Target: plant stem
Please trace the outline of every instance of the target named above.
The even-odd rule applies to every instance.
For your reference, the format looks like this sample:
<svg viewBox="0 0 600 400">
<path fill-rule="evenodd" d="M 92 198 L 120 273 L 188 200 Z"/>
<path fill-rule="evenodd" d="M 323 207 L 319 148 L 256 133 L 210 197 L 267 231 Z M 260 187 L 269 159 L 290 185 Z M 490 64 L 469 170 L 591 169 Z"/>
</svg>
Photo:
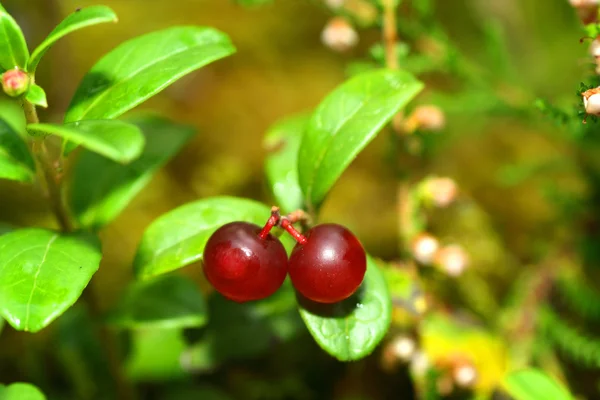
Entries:
<svg viewBox="0 0 600 400">
<path fill-rule="evenodd" d="M 280 219 L 280 210 L 279 208 L 274 206 L 271 211 L 271 215 L 265 225 L 261 231 L 258 235 L 260 239 L 265 240 L 272 229 L 274 227 L 279 223 Z"/>
<path fill-rule="evenodd" d="M 307 240 L 306 236 L 305 236 L 299 232 L 293 227 L 292 222 L 288 219 L 284 217 L 284 218 L 281 219 L 281 224 L 282 228 L 286 230 L 298 243 L 302 244 L 306 244 Z"/>
<path fill-rule="evenodd" d="M 383 0 L 383 22 L 382 33 L 385 51 L 386 68 L 397 69 L 399 68 L 396 50 L 397 36 L 397 28 L 396 11 L 397 7 L 394 0 Z"/>
<path fill-rule="evenodd" d="M 35 138 L 31 145 L 32 152 L 41 170 L 41 174 L 44 178 L 43 183 L 45 190 L 45 194 L 48 198 L 53 212 L 62 231 L 70 232 L 74 229 L 65 204 L 61 184 L 61 178 L 52 162 L 45 142 L 43 138 Z M 39 123 L 39 120 L 35 106 L 24 98 L 23 103 L 23 108 L 27 124 Z"/>
<path fill-rule="evenodd" d="M 31 142 L 31 151 L 34 156 L 44 193 L 48 200 L 62 232 L 68 233 L 73 231 L 74 227 L 65 203 L 62 188 L 62 177 L 52 160 L 44 138 L 34 138 Z M 123 373 L 113 336 L 104 325 L 99 324 L 98 333 L 103 350 L 108 362 L 109 369 L 116 385 L 117 399 L 122 400 L 135 399 L 135 393 L 133 388 L 128 382 Z M 101 311 L 94 295 L 91 282 L 83 292 L 83 296 L 90 309 L 91 314 L 97 318 L 101 315 Z M 22 104 L 27 124 L 39 123 L 39 120 L 35 106 L 24 98 Z"/>
</svg>

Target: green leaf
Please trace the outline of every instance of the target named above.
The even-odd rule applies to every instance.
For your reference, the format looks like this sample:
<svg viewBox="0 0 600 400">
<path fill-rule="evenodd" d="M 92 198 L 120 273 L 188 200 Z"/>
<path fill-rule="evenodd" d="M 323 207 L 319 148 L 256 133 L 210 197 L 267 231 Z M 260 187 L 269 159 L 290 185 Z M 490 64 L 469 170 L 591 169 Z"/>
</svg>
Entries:
<svg viewBox="0 0 600 400">
<path fill-rule="evenodd" d="M 124 297 L 113 314 L 109 318 L 110 324 L 123 328 L 181 328 L 202 327 L 207 321 L 207 314 L 205 302 L 202 294 L 194 282 L 185 277 L 177 275 L 169 275 L 158 277 L 147 281 L 135 282 L 129 287 Z"/>
<path fill-rule="evenodd" d="M 134 269 L 137 276 L 141 278 L 147 278 L 168 272 L 190 264 L 201 259 L 205 244 L 214 231 L 224 224 L 235 221 L 245 221 L 259 225 L 263 225 L 270 215 L 270 208 L 263 204 L 251 200 L 224 196 L 204 199 L 178 207 L 156 219 L 146 230 L 139 245 L 134 264 Z"/>
<path fill-rule="evenodd" d="M 8 14 L 4 8 L 0 4 L 0 69 L 7 70 L 17 67 L 25 69 L 29 57 L 29 53 L 24 36 L 20 28 L 12 16 Z"/>
<path fill-rule="evenodd" d="M 387 332 L 391 322 L 392 307 L 390 295 L 384 277 L 372 258 L 368 257 L 367 271 L 363 283 L 357 292 L 348 299 L 336 304 L 319 304 L 303 299 L 299 302 L 301 316 L 313 337 L 321 347 L 331 355 L 341 361 L 350 361 L 362 358 L 371 353 Z"/>
<path fill-rule="evenodd" d="M 291 212 L 302 208 L 303 202 L 302 190 L 300 189 L 298 178 L 297 156 L 301 138 L 304 132 L 308 122 L 308 116 L 303 115 L 286 119 L 273 126 L 266 135 L 264 141 L 264 146 L 269 152 L 266 158 L 265 167 L 267 177 L 272 191 L 277 202 L 277 205 L 281 207 L 284 213 Z"/>
<path fill-rule="evenodd" d="M 511 372 L 504 377 L 502 385 L 507 392 L 517 400 L 537 400 L 541 399 L 564 400 L 571 400 L 572 398 L 567 389 L 560 383 L 540 370 L 533 368 L 527 368 L 520 370 Z"/>
<path fill-rule="evenodd" d="M 94 229 L 99 229 L 110 222 L 119 215 L 128 204 L 150 181 L 154 174 L 173 157 L 195 133 L 194 129 L 188 126 L 175 124 L 165 119 L 156 117 L 140 117 L 126 120 L 139 127 L 144 135 L 146 144 L 140 157 L 131 163 L 126 165 L 114 162 L 89 151 L 82 152 L 78 157 L 76 166 L 73 172 L 70 203 L 73 213 L 82 226 Z"/>
<path fill-rule="evenodd" d="M 180 387 L 174 387 L 171 384 L 168 391 L 162 398 L 164 400 L 187 400 L 191 399 L 212 400 L 232 400 L 232 398 L 220 389 L 214 386 L 205 384 L 199 385 L 191 385 L 190 384 Z"/>
<path fill-rule="evenodd" d="M 32 84 L 29 89 L 25 97 L 27 101 L 37 106 L 40 106 L 44 108 L 48 107 L 46 95 L 45 91 L 40 86 L 36 84 Z"/>
<path fill-rule="evenodd" d="M 32 132 L 48 134 L 54 134 L 97 153 L 115 161 L 123 163 L 127 163 L 139 157 L 144 148 L 144 137 L 137 126 L 120 121 L 112 120 L 87 120 L 62 125 L 45 123 L 31 124 L 27 126 L 28 131 Z"/>
<path fill-rule="evenodd" d="M 34 73 L 40 61 L 46 52 L 60 39 L 70 33 L 86 27 L 102 23 L 113 22 L 117 22 L 117 16 L 109 7 L 105 6 L 99 5 L 79 9 L 68 16 L 57 26 L 52 31 L 40 45 L 33 51 L 28 64 L 28 71 Z"/>
<path fill-rule="evenodd" d="M 329 94 L 318 107 L 312 116 L 301 142 L 298 158 L 299 181 L 308 205 L 317 208 L 333 185 L 352 161 L 376 135 L 387 122 L 421 91 L 424 85 L 406 71 L 374 70 L 353 77 Z"/>
<path fill-rule="evenodd" d="M 264 5 L 273 3 L 273 0 L 235 0 L 235 3 L 246 7 L 252 7 Z"/>
<path fill-rule="evenodd" d="M 30 384 L 26 383 L 14 383 L 8 386 L 0 385 L 0 400 L 45 400 L 46 398 L 42 392 L 36 387 Z"/>
<path fill-rule="evenodd" d="M 110 119 L 115 118 L 145 101 L 185 75 L 214 61 L 234 53 L 235 49 L 226 35 L 215 29 L 204 27 L 175 27 L 144 35 L 123 43 L 100 60 L 84 78 L 77 90 L 65 117 L 66 122 L 88 119 Z"/>
<path fill-rule="evenodd" d="M 99 266 L 101 255 L 99 239 L 86 233 L 62 234 L 42 229 L 32 228 L 16 230 L 0 236 L 0 313 L 15 329 L 36 332 L 48 325 L 68 308 L 77 300 Z"/>
<path fill-rule="evenodd" d="M 5 179 L 27 182 L 31 182 L 33 180 L 35 168 L 33 160 L 29 152 L 26 144 L 16 131 L 2 119 L 0 119 L 0 178 Z"/>
<path fill-rule="evenodd" d="M 181 357 L 186 347 L 186 343 L 181 329 L 142 329 L 133 331 L 132 344 L 132 352 L 125 364 L 125 369 L 129 378 L 135 381 L 153 381 L 179 378 L 187 375 L 182 366 Z"/>
</svg>

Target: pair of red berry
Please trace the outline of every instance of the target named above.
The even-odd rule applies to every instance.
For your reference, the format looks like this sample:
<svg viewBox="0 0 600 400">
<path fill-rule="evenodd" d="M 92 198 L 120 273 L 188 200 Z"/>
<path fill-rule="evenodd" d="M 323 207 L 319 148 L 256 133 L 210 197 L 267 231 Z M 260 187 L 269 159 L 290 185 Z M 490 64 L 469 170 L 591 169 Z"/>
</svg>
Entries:
<svg viewBox="0 0 600 400">
<path fill-rule="evenodd" d="M 335 224 L 326 224 L 316 225 L 304 235 L 293 228 L 291 218 L 280 218 L 278 210 L 275 208 L 264 228 L 250 223 L 238 221 L 226 224 L 215 231 L 206 244 L 203 257 L 205 275 L 216 290 L 229 299 L 239 302 L 263 299 L 275 293 L 283 283 L 288 272 L 292 283 L 298 292 L 308 299 L 322 303 L 334 303 L 346 299 L 356 291 L 362 282 L 366 271 L 366 254 L 358 239 L 345 227 Z M 285 250 L 279 239 L 269 233 L 272 227 L 279 224 L 298 241 L 289 259 Z"/>
</svg>

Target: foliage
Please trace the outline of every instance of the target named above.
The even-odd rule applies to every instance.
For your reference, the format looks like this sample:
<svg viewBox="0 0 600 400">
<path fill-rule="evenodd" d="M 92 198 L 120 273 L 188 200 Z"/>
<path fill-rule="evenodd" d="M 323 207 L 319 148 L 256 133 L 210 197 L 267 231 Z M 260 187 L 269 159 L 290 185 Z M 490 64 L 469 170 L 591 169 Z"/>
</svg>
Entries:
<svg viewBox="0 0 600 400">
<path fill-rule="evenodd" d="M 454 398 L 492 399 L 500 391 L 518 400 L 575 398 L 573 393 L 593 398 L 587 382 L 600 364 L 600 340 L 597 336 L 600 308 L 597 278 L 600 171 L 597 120 L 591 98 L 600 83 L 597 75 L 577 77 L 576 96 L 551 95 L 521 73 L 513 48 L 515 37 L 491 14 L 506 12 L 488 5 L 473 5 L 476 52 L 457 40 L 444 14 L 450 6 L 435 0 L 329 0 L 289 6 L 320 15 L 318 19 L 299 14 L 293 24 L 313 24 L 330 15 L 320 39 L 333 51 L 347 51 L 346 77 L 311 100 L 309 109 L 275 117 L 270 104 L 256 104 L 253 112 L 270 124 L 261 140 L 241 141 L 264 150 L 259 163 L 268 193 L 263 193 L 249 161 L 224 157 L 225 168 L 203 169 L 205 160 L 222 160 L 215 143 L 233 144 L 234 140 L 172 119 L 137 110 L 138 106 L 163 108 L 184 122 L 188 92 L 226 131 L 242 112 L 237 80 L 223 92 L 234 113 L 212 109 L 213 88 L 226 83 L 217 78 L 228 69 L 239 69 L 239 81 L 247 80 L 244 63 L 228 63 L 231 56 L 248 52 L 249 39 L 264 40 L 259 33 L 228 34 L 210 26 L 178 25 L 145 30 L 140 36 L 127 39 L 102 56 L 73 87 L 46 81 L 47 67 L 69 72 L 67 60 L 45 64 L 62 38 L 100 24 L 109 33 L 118 16 L 109 6 L 95 5 L 71 11 L 35 48 L 28 43 L 32 5 L 0 6 L 0 73 L 7 97 L 0 99 L 0 186 L 6 199 L 35 196 L 43 206 L 20 224 L 0 224 L 0 330 L 17 340 L 6 368 L 0 346 L 0 399 L 101 399 L 158 398 L 247 399 Z M 338 304 L 317 304 L 298 295 L 289 280 L 270 298 L 238 305 L 213 292 L 200 272 L 206 242 L 219 226 L 238 220 L 264 226 L 274 207 L 299 220 L 302 232 L 321 222 L 343 222 L 359 233 L 368 253 L 365 279 L 355 294 Z M 276 13 L 280 3 L 269 0 L 232 0 L 231 11 L 248 16 Z M 27 203 L 17 206 L 0 197 L 0 218 L 30 214 Z M 518 125 L 516 147 L 486 133 L 497 124 L 505 137 Z M 598 36 L 597 16 L 591 24 L 580 14 L 582 35 Z M 273 231 L 290 253 L 296 242 L 278 226 Z M 123 265 L 113 257 L 130 243 L 136 254 Z M 98 286 L 109 281 L 111 305 L 98 300 Z M 524 125 L 545 133 L 530 147 Z M 527 151 L 532 146 L 547 146 L 552 157 L 542 158 Z M 374 189 L 373 179 L 397 195 L 391 201 Z M 356 167 L 362 163 L 375 166 L 376 174 L 364 178 Z M 166 203 L 154 208 L 147 196 L 160 191 Z M 455 164 L 447 163 L 457 136 L 465 146 L 454 154 Z M 25 80 L 15 89 L 9 77 L 16 72 Z M 180 161 L 180 153 L 193 154 L 194 164 Z M 471 161 L 461 177 L 455 165 Z M 119 220 L 138 222 L 121 231 Z M 381 232 L 389 224 L 396 228 L 390 236 Z M 521 200 L 521 188 L 534 198 Z M 245 182 L 236 181 L 236 173 L 248 176 Z M 501 166 L 487 158 L 499 154 Z M 57 99 L 66 99 L 63 115 Z M 48 211 L 54 220 L 37 216 Z M 212 191 L 209 177 L 219 184 Z"/>
</svg>

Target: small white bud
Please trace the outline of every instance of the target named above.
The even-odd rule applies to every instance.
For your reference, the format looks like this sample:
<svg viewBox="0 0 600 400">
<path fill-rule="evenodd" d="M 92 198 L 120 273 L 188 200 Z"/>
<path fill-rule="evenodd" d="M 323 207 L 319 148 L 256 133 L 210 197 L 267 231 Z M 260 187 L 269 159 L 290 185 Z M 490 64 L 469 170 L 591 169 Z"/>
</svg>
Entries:
<svg viewBox="0 0 600 400">
<path fill-rule="evenodd" d="M 468 264 L 468 256 L 461 246 L 455 245 L 450 245 L 440 249 L 436 255 L 436 259 L 435 261 L 438 266 L 449 275 L 455 277 L 460 276 L 466 268 Z"/>
<path fill-rule="evenodd" d="M 342 7 L 344 5 L 345 1 L 346 0 L 324 0 L 325 4 L 330 8 L 333 9 L 338 9 Z"/>
<path fill-rule="evenodd" d="M 600 40 L 598 39 L 594 39 L 591 44 L 589 50 L 590 54 L 595 58 L 600 57 Z"/>
<path fill-rule="evenodd" d="M 590 89 L 582 93 L 583 100 L 585 109 L 587 114 L 596 115 L 600 115 L 600 87 L 596 88 Z"/>
<path fill-rule="evenodd" d="M 414 118 L 418 128 L 425 130 L 432 131 L 438 131 L 444 128 L 445 124 L 445 116 L 443 112 L 439 107 L 432 105 L 424 105 L 416 108 L 412 114 L 412 118 Z"/>
<path fill-rule="evenodd" d="M 414 340 L 410 337 L 406 336 L 398 336 L 391 341 L 389 345 L 391 350 L 396 357 L 402 361 L 406 361 L 410 360 L 415 352 L 416 348 L 416 344 Z"/>
<path fill-rule="evenodd" d="M 422 264 L 430 264 L 433 260 L 435 255 L 439 248 L 439 243 L 437 239 L 433 236 L 426 233 L 421 233 L 415 238 L 413 242 L 412 249 L 413 256 L 415 260 Z"/>
<path fill-rule="evenodd" d="M 349 22 L 345 19 L 341 17 L 335 17 L 328 22 L 321 35 L 322 42 L 328 47 L 336 51 L 341 52 L 345 51 L 355 46 L 358 42 L 359 38 L 358 34 Z"/>
<path fill-rule="evenodd" d="M 453 371 L 453 378 L 457 385 L 466 388 L 472 387 L 477 379 L 477 372 L 473 365 L 468 364 L 464 364 L 456 367 Z"/>
<path fill-rule="evenodd" d="M 429 368 L 430 364 L 427 355 L 423 352 L 418 351 L 414 354 L 411 360 L 410 367 L 411 373 L 416 376 L 420 377 L 424 376 Z"/>
<path fill-rule="evenodd" d="M 425 190 L 424 195 L 426 199 L 431 201 L 436 207 L 445 207 L 451 204 L 456 198 L 458 193 L 458 189 L 457 185 L 453 179 L 446 177 L 434 177 L 428 179 L 425 183 Z"/>
</svg>

